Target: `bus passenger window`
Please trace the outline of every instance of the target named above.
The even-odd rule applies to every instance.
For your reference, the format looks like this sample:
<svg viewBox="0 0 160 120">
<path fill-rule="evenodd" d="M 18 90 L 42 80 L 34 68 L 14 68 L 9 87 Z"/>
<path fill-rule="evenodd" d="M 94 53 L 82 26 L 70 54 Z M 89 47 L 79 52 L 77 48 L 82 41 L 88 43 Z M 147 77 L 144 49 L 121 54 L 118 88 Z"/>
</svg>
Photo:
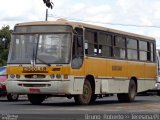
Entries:
<svg viewBox="0 0 160 120">
<path fill-rule="evenodd" d="M 129 38 L 127 38 L 127 56 L 129 60 L 138 60 L 138 44 L 137 40 Z"/>
<path fill-rule="evenodd" d="M 126 57 L 126 51 L 125 38 L 124 37 L 116 36 L 115 37 L 115 41 L 114 46 L 115 44 L 114 49 L 114 57 L 117 58 L 125 59 Z"/>
<path fill-rule="evenodd" d="M 147 53 L 148 47 L 147 46 L 147 42 L 143 41 L 139 41 L 139 51 L 140 49 L 139 54 L 140 54 L 139 57 L 140 55 L 140 60 L 145 61 L 147 61 Z"/>
</svg>

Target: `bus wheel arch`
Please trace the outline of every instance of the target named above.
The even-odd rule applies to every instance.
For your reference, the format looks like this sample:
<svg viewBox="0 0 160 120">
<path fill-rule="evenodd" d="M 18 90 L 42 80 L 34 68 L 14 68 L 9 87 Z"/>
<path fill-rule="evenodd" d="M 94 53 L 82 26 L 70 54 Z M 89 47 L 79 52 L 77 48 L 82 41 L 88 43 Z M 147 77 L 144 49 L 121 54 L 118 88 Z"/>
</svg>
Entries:
<svg viewBox="0 0 160 120">
<path fill-rule="evenodd" d="M 96 100 L 95 91 L 95 81 L 93 76 L 91 75 L 87 75 L 85 78 L 83 88 L 83 93 L 79 95 L 76 95 L 74 98 L 76 103 L 82 105 L 86 105 L 91 103 L 95 101 Z"/>
<path fill-rule="evenodd" d="M 135 81 L 138 81 L 134 78 L 131 78 L 129 83 L 128 94 L 129 98 L 128 102 L 130 102 L 134 101 L 135 97 L 137 93 L 137 82 Z"/>
<path fill-rule="evenodd" d="M 131 77 L 130 82 L 129 80 L 128 93 L 118 93 L 117 95 L 119 102 L 133 102 L 137 93 L 137 81 L 136 77 Z"/>
<path fill-rule="evenodd" d="M 130 80 L 133 80 L 135 82 L 136 86 L 136 91 L 138 91 L 138 84 L 137 77 L 133 76 L 133 78 L 132 76 Z"/>
<path fill-rule="evenodd" d="M 92 91 L 92 95 L 90 103 L 94 103 L 97 97 L 97 95 L 95 93 L 95 87 L 96 89 L 95 85 L 96 87 L 95 82 L 96 84 L 94 76 L 89 74 L 90 75 L 87 75 L 85 79 L 89 80 L 90 84 L 91 82 Z"/>
<path fill-rule="evenodd" d="M 95 80 L 93 75 L 87 75 L 85 79 L 86 81 L 86 79 L 90 81 L 88 82 L 90 82 L 92 87 L 93 93 L 95 93 Z"/>
</svg>

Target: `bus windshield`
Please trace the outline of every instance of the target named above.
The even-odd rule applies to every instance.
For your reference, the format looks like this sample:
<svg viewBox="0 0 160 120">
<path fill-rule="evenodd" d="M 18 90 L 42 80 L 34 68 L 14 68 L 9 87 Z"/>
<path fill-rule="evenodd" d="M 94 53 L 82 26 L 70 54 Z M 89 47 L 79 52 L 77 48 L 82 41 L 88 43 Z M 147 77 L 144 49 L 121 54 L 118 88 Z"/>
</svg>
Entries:
<svg viewBox="0 0 160 120">
<path fill-rule="evenodd" d="M 71 40 L 71 32 L 57 32 L 52 33 L 45 33 L 23 34 L 14 34 L 12 37 L 11 45 L 9 54 L 8 63 L 23 63 L 30 64 L 31 62 L 31 61 L 35 60 L 35 63 L 42 64 L 46 63 L 53 64 L 58 64 L 58 63 L 62 64 L 69 63 L 70 58 Z"/>
</svg>

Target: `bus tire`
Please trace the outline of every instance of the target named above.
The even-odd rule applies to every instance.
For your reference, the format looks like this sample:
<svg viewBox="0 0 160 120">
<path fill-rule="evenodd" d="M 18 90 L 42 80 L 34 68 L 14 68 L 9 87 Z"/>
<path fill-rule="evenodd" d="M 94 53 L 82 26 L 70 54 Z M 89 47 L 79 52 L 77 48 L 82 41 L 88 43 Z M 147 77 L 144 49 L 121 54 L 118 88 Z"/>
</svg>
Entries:
<svg viewBox="0 0 160 120">
<path fill-rule="evenodd" d="M 82 105 L 86 105 L 90 104 L 92 97 L 92 92 L 93 94 L 91 83 L 90 84 L 89 80 L 86 79 L 84 82 L 83 89 L 83 94 L 77 95 L 74 97 L 76 105 L 77 104 Z"/>
<path fill-rule="evenodd" d="M 46 99 L 46 95 L 38 94 L 28 94 L 27 97 L 28 95 L 28 100 L 29 100 L 31 104 L 35 105 L 39 105 Z"/>
<path fill-rule="evenodd" d="M 18 101 L 19 95 L 17 94 L 10 93 L 8 94 L 7 95 L 7 100 L 10 101 Z"/>
<path fill-rule="evenodd" d="M 128 93 L 123 93 L 117 94 L 118 100 L 120 102 L 133 102 L 137 93 L 137 88 L 136 84 L 134 80 L 130 80 Z"/>
<path fill-rule="evenodd" d="M 158 90 L 157 93 L 158 96 L 160 96 L 160 90 Z"/>
</svg>

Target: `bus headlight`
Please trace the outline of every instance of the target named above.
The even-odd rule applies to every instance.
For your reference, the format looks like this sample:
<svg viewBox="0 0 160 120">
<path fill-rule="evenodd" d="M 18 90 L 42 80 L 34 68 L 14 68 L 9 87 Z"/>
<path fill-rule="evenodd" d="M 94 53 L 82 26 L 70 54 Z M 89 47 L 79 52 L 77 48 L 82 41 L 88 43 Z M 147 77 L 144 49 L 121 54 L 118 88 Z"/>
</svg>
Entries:
<svg viewBox="0 0 160 120">
<path fill-rule="evenodd" d="M 68 79 L 68 75 L 66 74 L 64 74 L 63 78 L 66 79 Z"/>
<path fill-rule="evenodd" d="M 58 73 L 56 76 L 57 79 L 60 79 L 61 77 L 60 73 L 59 75 Z"/>
<path fill-rule="evenodd" d="M 20 77 L 20 75 L 17 74 L 16 77 L 18 80 Z"/>
<path fill-rule="evenodd" d="M 11 73 L 10 78 L 15 78 L 15 76 L 16 75 L 12 74 Z"/>
<path fill-rule="evenodd" d="M 55 78 L 55 75 L 53 74 L 49 76 L 53 79 Z"/>
</svg>

